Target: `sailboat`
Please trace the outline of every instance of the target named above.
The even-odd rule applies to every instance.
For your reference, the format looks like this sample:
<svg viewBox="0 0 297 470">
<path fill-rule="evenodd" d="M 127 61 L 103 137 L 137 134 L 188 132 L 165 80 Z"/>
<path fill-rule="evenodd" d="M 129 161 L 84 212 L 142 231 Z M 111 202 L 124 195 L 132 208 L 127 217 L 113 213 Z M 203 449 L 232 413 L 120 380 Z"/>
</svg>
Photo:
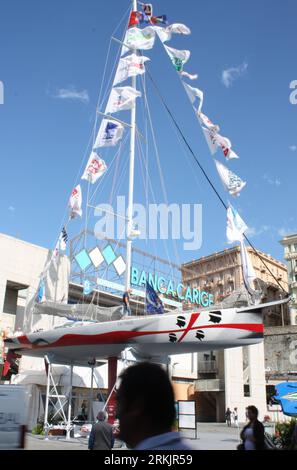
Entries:
<svg viewBox="0 0 297 470">
<path fill-rule="evenodd" d="M 98 306 L 72 305 L 44 300 L 44 279 L 47 266 L 41 276 L 39 289 L 33 307 L 33 312 L 69 318 L 70 314 L 80 320 L 46 330 L 32 331 L 6 339 L 6 346 L 9 350 L 6 363 L 6 371 L 13 358 L 25 355 L 49 358 L 52 363 L 75 364 L 89 364 L 96 360 L 118 358 L 128 349 L 135 359 L 157 361 L 163 356 L 229 348 L 256 344 L 263 341 L 263 326 L 262 313 L 264 308 L 289 301 L 285 299 L 263 305 L 259 302 L 238 306 L 211 305 L 207 308 L 196 307 L 189 310 L 178 308 L 166 311 L 161 314 L 153 313 L 123 316 L 121 307 L 115 306 L 110 309 Z M 219 128 L 202 111 L 204 95 L 202 91 L 185 83 L 186 79 L 195 80 L 198 76 L 186 72 L 183 67 L 189 58 L 189 51 L 180 51 L 164 44 L 175 34 L 189 35 L 190 31 L 185 25 L 179 24 L 168 25 L 166 16 L 153 16 L 153 6 L 133 0 L 128 27 L 123 41 L 116 40 L 121 45 L 121 55 L 105 111 L 98 114 L 102 119 L 83 178 L 87 182 L 88 190 L 107 170 L 107 165 L 97 152 L 100 148 L 117 146 L 126 130 L 130 133 L 128 207 L 125 223 L 127 231 L 124 292 L 131 288 L 132 244 L 138 233 L 133 221 L 136 137 L 138 130 L 136 123 L 136 106 L 141 94 L 137 87 L 137 78 L 146 72 L 146 57 L 141 56 L 141 51 L 151 49 L 156 38 L 160 39 L 175 69 L 179 75 L 202 130 L 212 155 L 220 149 L 226 161 L 238 157 L 232 148 L 230 140 L 219 134 Z M 251 298 L 256 292 L 252 285 L 253 274 L 245 251 L 244 240 L 246 227 L 236 211 L 229 205 L 228 210 L 228 220 L 229 240 L 240 241 L 244 256 L 244 279 Z M 237 195 L 246 184 L 222 163 L 215 161 L 223 186 L 231 196 Z M 77 185 L 70 197 L 70 219 L 81 216 L 82 186 Z M 63 228 L 49 264 L 55 262 L 62 244 L 67 242 L 67 232 Z M 115 116 L 121 110 L 129 111 L 131 115 L 129 124 Z M 84 320 L 84 313 L 92 307 L 95 312 L 93 321 Z M 132 81 L 129 85 L 121 86 L 128 79 Z M 192 154 L 190 145 L 184 142 Z M 200 105 L 194 107 L 197 99 Z"/>
</svg>

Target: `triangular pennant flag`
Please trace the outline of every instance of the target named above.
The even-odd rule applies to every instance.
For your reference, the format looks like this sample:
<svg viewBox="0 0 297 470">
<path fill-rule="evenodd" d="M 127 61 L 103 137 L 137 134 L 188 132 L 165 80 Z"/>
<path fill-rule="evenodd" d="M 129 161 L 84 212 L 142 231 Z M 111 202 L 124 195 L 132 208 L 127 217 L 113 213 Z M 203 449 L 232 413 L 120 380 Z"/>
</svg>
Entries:
<svg viewBox="0 0 297 470">
<path fill-rule="evenodd" d="M 191 87 L 191 86 L 186 83 L 182 81 L 183 85 L 190 100 L 193 105 L 194 105 L 197 97 L 200 101 L 198 108 L 198 112 L 200 112 L 203 104 L 203 93 L 200 89 Z"/>
<path fill-rule="evenodd" d="M 214 138 L 215 133 L 208 129 L 204 127 L 202 127 L 203 132 L 208 145 L 211 153 L 213 155 L 216 153 L 218 146 Z"/>
<path fill-rule="evenodd" d="M 221 163 L 219 161 L 215 160 L 216 167 L 224 187 L 228 191 L 230 195 L 234 196 L 238 196 L 239 195 L 241 190 L 245 187 L 246 183 L 238 176 L 226 167 Z"/>
<path fill-rule="evenodd" d="M 190 56 L 190 51 L 186 50 L 178 50 L 165 45 L 164 46 L 164 47 L 171 60 L 172 63 L 177 72 L 181 72 L 183 69 L 184 64 L 189 60 Z"/>
<path fill-rule="evenodd" d="M 227 210 L 227 228 L 226 232 L 228 243 L 232 243 L 237 241 L 241 242 L 243 239 L 243 235 L 245 231 L 246 231 L 248 227 L 247 226 L 238 213 L 230 204 Z"/>
<path fill-rule="evenodd" d="M 165 28 L 160 27 L 158 26 L 154 26 L 154 28 L 160 39 L 162 43 L 169 41 L 172 37 L 172 33 L 182 34 L 187 35 L 191 33 L 190 29 L 185 25 L 183 24 L 172 24 Z"/>
<path fill-rule="evenodd" d="M 214 124 L 205 114 L 200 111 L 201 112 L 197 112 L 197 116 L 199 121 L 204 127 L 213 132 L 217 134 L 220 129 L 219 126 Z"/>
<path fill-rule="evenodd" d="M 182 71 L 178 73 L 183 77 L 189 78 L 191 80 L 196 80 L 198 78 L 198 74 L 191 74 L 187 72 L 182 70 Z"/>
</svg>

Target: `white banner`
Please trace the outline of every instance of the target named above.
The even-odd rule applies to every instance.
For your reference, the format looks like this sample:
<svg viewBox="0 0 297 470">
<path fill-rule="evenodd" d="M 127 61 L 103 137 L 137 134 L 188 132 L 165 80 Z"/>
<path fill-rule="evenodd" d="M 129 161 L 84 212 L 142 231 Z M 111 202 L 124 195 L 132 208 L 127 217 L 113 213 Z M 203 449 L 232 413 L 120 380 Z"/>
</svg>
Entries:
<svg viewBox="0 0 297 470">
<path fill-rule="evenodd" d="M 140 75 L 145 73 L 145 69 L 144 62 L 151 60 L 147 57 L 143 56 L 139 56 L 134 53 L 130 55 L 120 59 L 113 85 L 114 86 L 124 81 L 130 77 Z"/>
<path fill-rule="evenodd" d="M 90 156 L 87 164 L 81 179 L 89 181 L 93 184 L 104 174 L 107 169 L 107 167 L 105 161 L 100 158 L 95 152 L 92 152 Z"/>
<path fill-rule="evenodd" d="M 136 97 L 141 97 L 141 92 L 140 92 L 129 86 L 124 87 L 116 87 L 112 88 L 108 103 L 105 112 L 106 114 L 110 113 L 114 113 L 119 111 L 131 109 L 133 107 Z"/>
<path fill-rule="evenodd" d="M 69 206 L 71 209 L 71 218 L 75 218 L 77 215 L 81 217 L 82 215 L 82 195 L 81 186 L 77 185 L 72 192 L 69 201 Z"/>
<path fill-rule="evenodd" d="M 96 139 L 94 146 L 94 148 L 113 146 L 115 146 L 121 139 L 123 135 L 124 130 L 124 126 L 120 123 L 114 120 L 108 119 L 103 119 L 100 126 Z"/>
<path fill-rule="evenodd" d="M 125 36 L 124 43 L 121 54 L 122 56 L 129 51 L 133 50 L 133 48 L 141 50 L 148 50 L 153 48 L 155 39 L 155 31 L 152 26 L 148 26 L 147 28 L 141 29 L 134 27 L 128 29 Z"/>
</svg>

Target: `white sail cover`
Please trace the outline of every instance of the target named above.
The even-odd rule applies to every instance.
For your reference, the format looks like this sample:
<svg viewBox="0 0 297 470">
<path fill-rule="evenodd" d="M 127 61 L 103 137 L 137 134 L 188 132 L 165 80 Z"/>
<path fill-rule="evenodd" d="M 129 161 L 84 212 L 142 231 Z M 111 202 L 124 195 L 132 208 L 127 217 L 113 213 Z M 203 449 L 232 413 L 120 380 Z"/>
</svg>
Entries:
<svg viewBox="0 0 297 470">
<path fill-rule="evenodd" d="M 227 210 L 227 228 L 226 232 L 227 238 L 228 243 L 231 243 L 239 241 L 240 243 L 243 239 L 243 235 L 245 231 L 246 231 L 248 227 L 247 226 L 238 213 L 230 204 Z"/>
<path fill-rule="evenodd" d="M 134 54 L 134 53 L 130 55 L 120 59 L 113 85 L 114 86 L 124 81 L 130 77 L 140 75 L 145 73 L 145 69 L 144 62 L 151 60 L 147 57 Z"/>
<path fill-rule="evenodd" d="M 158 26 L 153 26 L 153 27 L 162 43 L 169 41 L 172 37 L 172 33 L 182 34 L 187 35 L 191 34 L 190 30 L 187 26 L 183 24 L 175 23 L 165 28 Z"/>
<path fill-rule="evenodd" d="M 153 48 L 155 40 L 155 31 L 152 26 L 148 26 L 147 28 L 141 29 L 134 27 L 128 29 L 125 36 L 124 43 L 121 54 L 122 56 L 129 51 L 133 50 L 133 48 L 140 50 L 148 50 Z"/>
<path fill-rule="evenodd" d="M 73 190 L 70 197 L 69 202 L 69 206 L 71 209 L 71 218 L 75 218 L 77 216 L 82 216 L 82 195 L 81 186 L 77 185 Z"/>
<path fill-rule="evenodd" d="M 93 184 L 104 174 L 107 169 L 107 166 L 104 160 L 103 160 L 94 152 L 92 152 L 90 156 L 87 164 L 81 179 L 89 181 Z"/>
<path fill-rule="evenodd" d="M 172 63 L 177 72 L 181 72 L 183 69 L 184 64 L 189 60 L 190 56 L 190 51 L 188 50 L 180 50 L 172 48 L 168 46 L 164 45 L 164 47 L 171 60 Z"/>
<path fill-rule="evenodd" d="M 124 130 L 124 126 L 117 121 L 110 119 L 103 119 L 102 121 L 94 144 L 94 148 L 105 147 L 115 146 L 122 138 Z"/>
<path fill-rule="evenodd" d="M 226 167 L 223 164 L 216 160 L 214 160 L 216 165 L 217 170 L 224 187 L 228 191 L 230 195 L 234 196 L 238 196 L 239 195 L 241 190 L 245 187 L 246 183 L 238 176 Z"/>
<path fill-rule="evenodd" d="M 141 92 L 136 90 L 133 87 L 127 86 L 125 87 L 116 87 L 112 88 L 108 103 L 106 108 L 105 113 L 113 113 L 121 111 L 130 109 L 133 107 L 135 99 L 141 96 Z"/>
<path fill-rule="evenodd" d="M 183 85 L 190 100 L 193 105 L 194 105 L 197 97 L 200 101 L 198 108 L 198 112 L 200 112 L 203 104 L 203 93 L 200 89 L 192 87 L 186 83 L 182 81 Z"/>
<path fill-rule="evenodd" d="M 253 295 L 255 292 L 254 282 L 256 279 L 256 275 L 249 255 L 244 242 L 245 241 L 241 240 L 241 253 L 242 267 L 244 283 L 248 291 Z"/>
</svg>

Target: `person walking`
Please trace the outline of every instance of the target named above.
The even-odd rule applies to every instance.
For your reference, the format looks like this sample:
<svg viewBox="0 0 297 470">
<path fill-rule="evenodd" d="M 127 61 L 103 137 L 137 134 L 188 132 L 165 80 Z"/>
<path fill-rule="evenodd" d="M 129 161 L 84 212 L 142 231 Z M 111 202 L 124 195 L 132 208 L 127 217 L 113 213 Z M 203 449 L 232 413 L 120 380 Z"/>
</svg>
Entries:
<svg viewBox="0 0 297 470">
<path fill-rule="evenodd" d="M 107 417 L 105 411 L 99 411 L 97 418 L 97 423 L 93 424 L 89 438 L 88 445 L 88 450 L 111 450 L 114 444 L 114 438 L 112 428 L 110 424 L 105 421 Z"/>
<path fill-rule="evenodd" d="M 262 423 L 258 419 L 258 409 L 254 406 L 248 406 L 247 409 L 247 414 L 249 422 L 242 430 L 240 436 L 243 442 L 238 447 L 239 450 L 265 450 L 265 440 L 264 427 Z"/>
<path fill-rule="evenodd" d="M 137 450 L 192 450 L 182 438 L 178 432 L 173 432 L 172 430 L 176 416 L 173 387 L 165 370 L 157 364 L 143 362 L 126 368 L 120 377 L 120 385 L 117 391 L 117 416 L 119 420 L 120 435 L 120 439 L 126 443 L 128 447 Z"/>
<path fill-rule="evenodd" d="M 225 413 L 225 419 L 227 423 L 228 427 L 231 427 L 231 411 L 229 407 L 228 407 Z"/>
<path fill-rule="evenodd" d="M 238 427 L 238 409 L 236 406 L 233 411 L 233 421 L 235 426 Z"/>
<path fill-rule="evenodd" d="M 133 290 L 129 289 L 128 290 L 124 292 L 123 297 L 123 315 L 126 315 L 131 316 L 131 310 L 129 302 L 132 291 Z"/>
</svg>

